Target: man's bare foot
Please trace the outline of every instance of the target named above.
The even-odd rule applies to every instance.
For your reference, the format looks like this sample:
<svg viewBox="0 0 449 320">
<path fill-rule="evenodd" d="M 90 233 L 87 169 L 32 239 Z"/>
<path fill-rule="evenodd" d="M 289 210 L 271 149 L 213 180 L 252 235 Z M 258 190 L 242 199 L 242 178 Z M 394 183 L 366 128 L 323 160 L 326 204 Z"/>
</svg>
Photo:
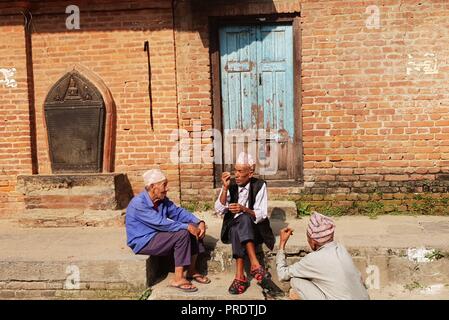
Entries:
<svg viewBox="0 0 449 320">
<path fill-rule="evenodd" d="M 297 292 L 297 291 L 292 288 L 291 288 L 289 292 L 289 298 L 292 300 L 302 300 L 300 296 Z"/>
<path fill-rule="evenodd" d="M 250 267 L 250 271 L 256 270 L 260 268 L 262 266 L 259 264 L 255 265 L 251 265 Z"/>
<path fill-rule="evenodd" d="M 199 283 L 203 284 L 207 284 L 211 282 L 211 280 L 206 276 L 199 273 L 195 273 L 191 275 L 187 275 L 187 280 L 193 280 Z"/>
<path fill-rule="evenodd" d="M 185 279 L 183 279 L 179 281 L 173 281 L 170 283 L 170 287 L 176 288 L 182 291 L 189 292 L 194 292 L 198 290 L 196 286 L 195 286 L 189 281 Z"/>
</svg>

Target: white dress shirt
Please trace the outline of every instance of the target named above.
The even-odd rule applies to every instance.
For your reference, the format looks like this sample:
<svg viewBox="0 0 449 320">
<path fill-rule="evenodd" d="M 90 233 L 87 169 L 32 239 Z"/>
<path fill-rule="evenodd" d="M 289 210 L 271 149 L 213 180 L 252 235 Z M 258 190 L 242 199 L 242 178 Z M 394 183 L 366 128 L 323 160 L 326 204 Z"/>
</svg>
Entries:
<svg viewBox="0 0 449 320">
<path fill-rule="evenodd" d="M 268 208 L 267 199 L 267 193 L 266 184 L 263 184 L 262 188 L 259 191 L 256 196 L 255 202 L 253 208 L 254 213 L 255 211 L 255 223 L 258 223 L 267 217 L 267 206 Z M 239 186 L 238 189 L 239 194 L 238 201 L 239 204 L 248 208 L 248 201 L 250 182 L 246 186 L 242 187 Z M 230 200 L 230 193 L 228 189 L 227 196 L 225 206 L 219 201 L 223 191 L 223 187 L 215 203 L 215 209 L 218 214 L 223 215 L 225 211 L 228 207 Z M 238 217 L 240 215 L 244 213 L 242 212 L 235 215 L 234 218 Z"/>
</svg>

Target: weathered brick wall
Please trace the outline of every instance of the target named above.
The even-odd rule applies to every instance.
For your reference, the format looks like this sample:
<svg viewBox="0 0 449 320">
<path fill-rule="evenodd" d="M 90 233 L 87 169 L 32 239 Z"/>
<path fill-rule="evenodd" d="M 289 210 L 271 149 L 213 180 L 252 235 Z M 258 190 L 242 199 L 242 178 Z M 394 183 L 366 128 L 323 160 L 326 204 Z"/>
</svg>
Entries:
<svg viewBox="0 0 449 320">
<path fill-rule="evenodd" d="M 92 7 L 80 5 L 81 17 L 81 30 L 67 30 L 65 24 L 66 14 L 42 14 L 34 16 L 33 49 L 33 57 L 36 91 L 36 103 L 39 173 L 51 173 L 43 109 L 44 100 L 52 85 L 72 66 L 81 65 L 101 78 L 112 94 L 116 106 L 117 118 L 115 160 L 115 172 L 127 173 L 135 192 L 142 191 L 142 180 L 141 175 L 145 170 L 160 165 L 169 175 L 172 198 L 178 198 L 178 167 L 167 160 L 174 143 L 170 141 L 171 131 L 177 128 L 177 119 L 174 51 L 172 25 L 172 13 L 170 3 L 161 1 L 155 8 L 132 10 L 115 11 L 115 4 L 111 3 L 100 9 L 108 11 L 89 11 Z M 150 44 L 151 55 L 154 131 L 151 130 L 148 88 L 148 71 L 147 56 L 143 49 L 146 39 Z M 65 5 L 52 9 L 57 12 L 65 12 Z"/>
<path fill-rule="evenodd" d="M 31 174 L 31 164 L 29 112 L 25 44 L 25 30 L 23 24 L 24 19 L 22 15 L 1 16 L 0 23 L 0 68 L 16 68 L 16 73 L 14 78 L 17 82 L 17 87 L 7 87 L 4 85 L 0 85 L 0 217 L 4 216 L 11 209 L 20 209 L 22 206 L 20 195 L 15 192 L 16 182 L 16 176 L 19 174 Z M 2 81 L 4 76 L 0 74 Z"/>
<path fill-rule="evenodd" d="M 199 33 L 182 34 L 177 37 L 179 79 L 178 84 L 181 110 L 181 124 L 191 133 L 192 119 L 200 119 L 204 129 L 209 128 L 207 111 L 202 115 L 189 97 L 205 98 L 208 85 L 183 88 L 182 84 L 192 80 L 192 74 L 208 76 L 210 72 L 202 60 L 209 39 L 208 16 L 229 16 L 296 12 L 301 11 L 302 39 L 301 87 L 305 184 L 303 188 L 291 189 L 276 189 L 275 195 L 316 194 L 314 198 L 324 200 L 324 194 L 331 194 L 331 199 L 354 200 L 355 195 L 379 191 L 387 201 L 392 192 L 422 192 L 422 184 L 438 186 L 444 183 L 441 173 L 447 172 L 449 166 L 448 157 L 448 95 L 447 66 L 448 48 L 447 43 L 449 6 L 445 1 L 410 1 L 403 4 L 396 1 L 382 1 L 378 3 L 359 1 L 260 1 L 234 2 L 215 1 L 213 6 L 194 3 L 193 8 L 186 5 L 179 11 L 192 13 L 182 23 Z M 208 178 L 206 167 L 183 165 L 182 181 L 201 181 L 201 172 Z M 367 9 L 371 5 L 378 5 L 380 20 L 379 27 L 366 22 L 373 12 Z M 192 198 L 197 190 L 191 190 Z"/>
<path fill-rule="evenodd" d="M 213 189 L 213 166 L 211 162 L 207 163 L 206 155 L 202 154 L 211 143 L 210 134 L 207 138 L 205 132 L 212 129 L 213 125 L 212 120 L 210 66 L 207 29 L 208 18 L 203 16 L 197 17 L 189 2 L 180 1 L 175 8 L 175 20 L 177 84 L 179 109 L 179 125 L 181 136 L 179 143 L 183 146 L 184 150 L 180 155 L 180 177 L 183 200 L 212 200 L 212 192 L 204 192 Z"/>
<path fill-rule="evenodd" d="M 273 196 L 308 195 L 318 201 L 328 195 L 346 201 L 365 193 L 419 192 L 420 183 L 445 188 L 443 174 L 449 170 L 449 147 L 448 50 L 449 4 L 442 0 L 368 2 L 364 1 L 223 1 L 203 2 L 177 1 L 173 22 L 171 0 L 118 2 L 103 0 L 91 4 L 86 1 L 79 2 L 81 13 L 81 30 L 67 30 L 65 26 L 67 1 L 52 1 L 51 5 L 37 6 L 31 22 L 35 95 L 38 173 L 51 173 L 43 108 L 44 99 L 52 85 L 70 68 L 80 65 L 101 78 L 112 94 L 117 110 L 115 165 L 114 171 L 127 173 L 135 192 L 141 189 L 141 174 L 148 168 L 158 164 L 169 173 L 172 198 L 179 199 L 179 182 L 182 188 L 182 200 L 209 200 L 213 199 L 213 166 L 206 163 L 192 163 L 195 153 L 193 147 L 188 155 L 191 161 L 178 165 L 170 160 L 171 151 L 178 153 L 171 132 L 178 127 L 187 131 L 190 139 L 194 136 L 194 127 L 197 123 L 202 133 L 213 127 L 212 115 L 209 16 L 233 16 L 301 12 L 301 86 L 304 162 L 304 186 L 292 189 L 273 189 Z M 25 39 L 22 15 L 3 15 L 0 24 L 0 38 L 9 46 L 0 46 L 1 67 L 14 66 L 17 70 L 18 88 L 0 88 L 0 131 L 0 210 L 9 207 L 19 208 L 15 191 L 16 174 L 32 173 L 26 76 Z M 154 132 L 150 128 L 147 65 L 143 44 L 146 39 L 150 41 L 153 78 Z M 377 5 L 380 11 L 380 27 L 369 29 L 365 20 L 371 15 L 365 11 L 369 5 Z M 211 140 L 206 135 L 202 140 L 204 151 Z"/>
<path fill-rule="evenodd" d="M 323 183 L 329 187 L 365 187 L 367 183 L 385 187 L 394 182 L 439 179 L 437 173 L 448 171 L 449 124 L 448 65 L 449 47 L 447 46 L 449 5 L 446 1 L 381 1 L 377 2 L 353 1 L 325 2 L 307 1 L 302 4 L 302 92 L 305 187 L 322 187 Z M 364 21 L 371 15 L 365 13 L 368 5 L 378 5 L 380 16 L 380 28 L 368 29 Z M 432 70 L 434 61 L 438 62 L 436 70 Z M 429 67 L 425 69 L 423 65 L 427 59 Z"/>
</svg>

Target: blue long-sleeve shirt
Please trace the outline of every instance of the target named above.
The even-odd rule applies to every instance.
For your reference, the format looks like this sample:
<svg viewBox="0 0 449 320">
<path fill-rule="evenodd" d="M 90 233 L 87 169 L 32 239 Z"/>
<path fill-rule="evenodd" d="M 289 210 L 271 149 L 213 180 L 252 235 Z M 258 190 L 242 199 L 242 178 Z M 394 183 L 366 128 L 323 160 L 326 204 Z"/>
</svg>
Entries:
<svg viewBox="0 0 449 320">
<path fill-rule="evenodd" d="M 125 222 L 126 220 L 127 243 L 130 248 L 136 253 L 143 249 L 158 232 L 174 232 L 187 229 L 189 223 L 197 224 L 201 221 L 190 212 L 180 207 L 176 206 L 173 202 L 166 198 L 160 203 L 156 209 L 147 191 L 144 191 L 132 199 L 127 208 Z"/>
</svg>

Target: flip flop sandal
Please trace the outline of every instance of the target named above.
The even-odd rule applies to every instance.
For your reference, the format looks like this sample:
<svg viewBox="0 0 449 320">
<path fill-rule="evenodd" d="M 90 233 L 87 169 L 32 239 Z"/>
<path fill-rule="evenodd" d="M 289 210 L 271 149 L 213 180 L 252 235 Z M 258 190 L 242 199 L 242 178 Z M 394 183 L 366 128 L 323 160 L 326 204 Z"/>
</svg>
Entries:
<svg viewBox="0 0 449 320">
<path fill-rule="evenodd" d="M 203 275 L 194 275 L 196 276 L 186 277 L 187 280 L 192 281 L 194 280 L 195 281 L 201 284 L 207 284 L 211 283 L 211 280 L 205 276 Z"/>
<path fill-rule="evenodd" d="M 195 287 L 188 283 L 181 283 L 183 284 L 175 285 L 169 285 L 169 287 L 177 289 L 184 292 L 194 292 L 198 291 L 198 288 Z M 186 287 L 186 286 L 190 286 L 191 287 Z"/>
</svg>

